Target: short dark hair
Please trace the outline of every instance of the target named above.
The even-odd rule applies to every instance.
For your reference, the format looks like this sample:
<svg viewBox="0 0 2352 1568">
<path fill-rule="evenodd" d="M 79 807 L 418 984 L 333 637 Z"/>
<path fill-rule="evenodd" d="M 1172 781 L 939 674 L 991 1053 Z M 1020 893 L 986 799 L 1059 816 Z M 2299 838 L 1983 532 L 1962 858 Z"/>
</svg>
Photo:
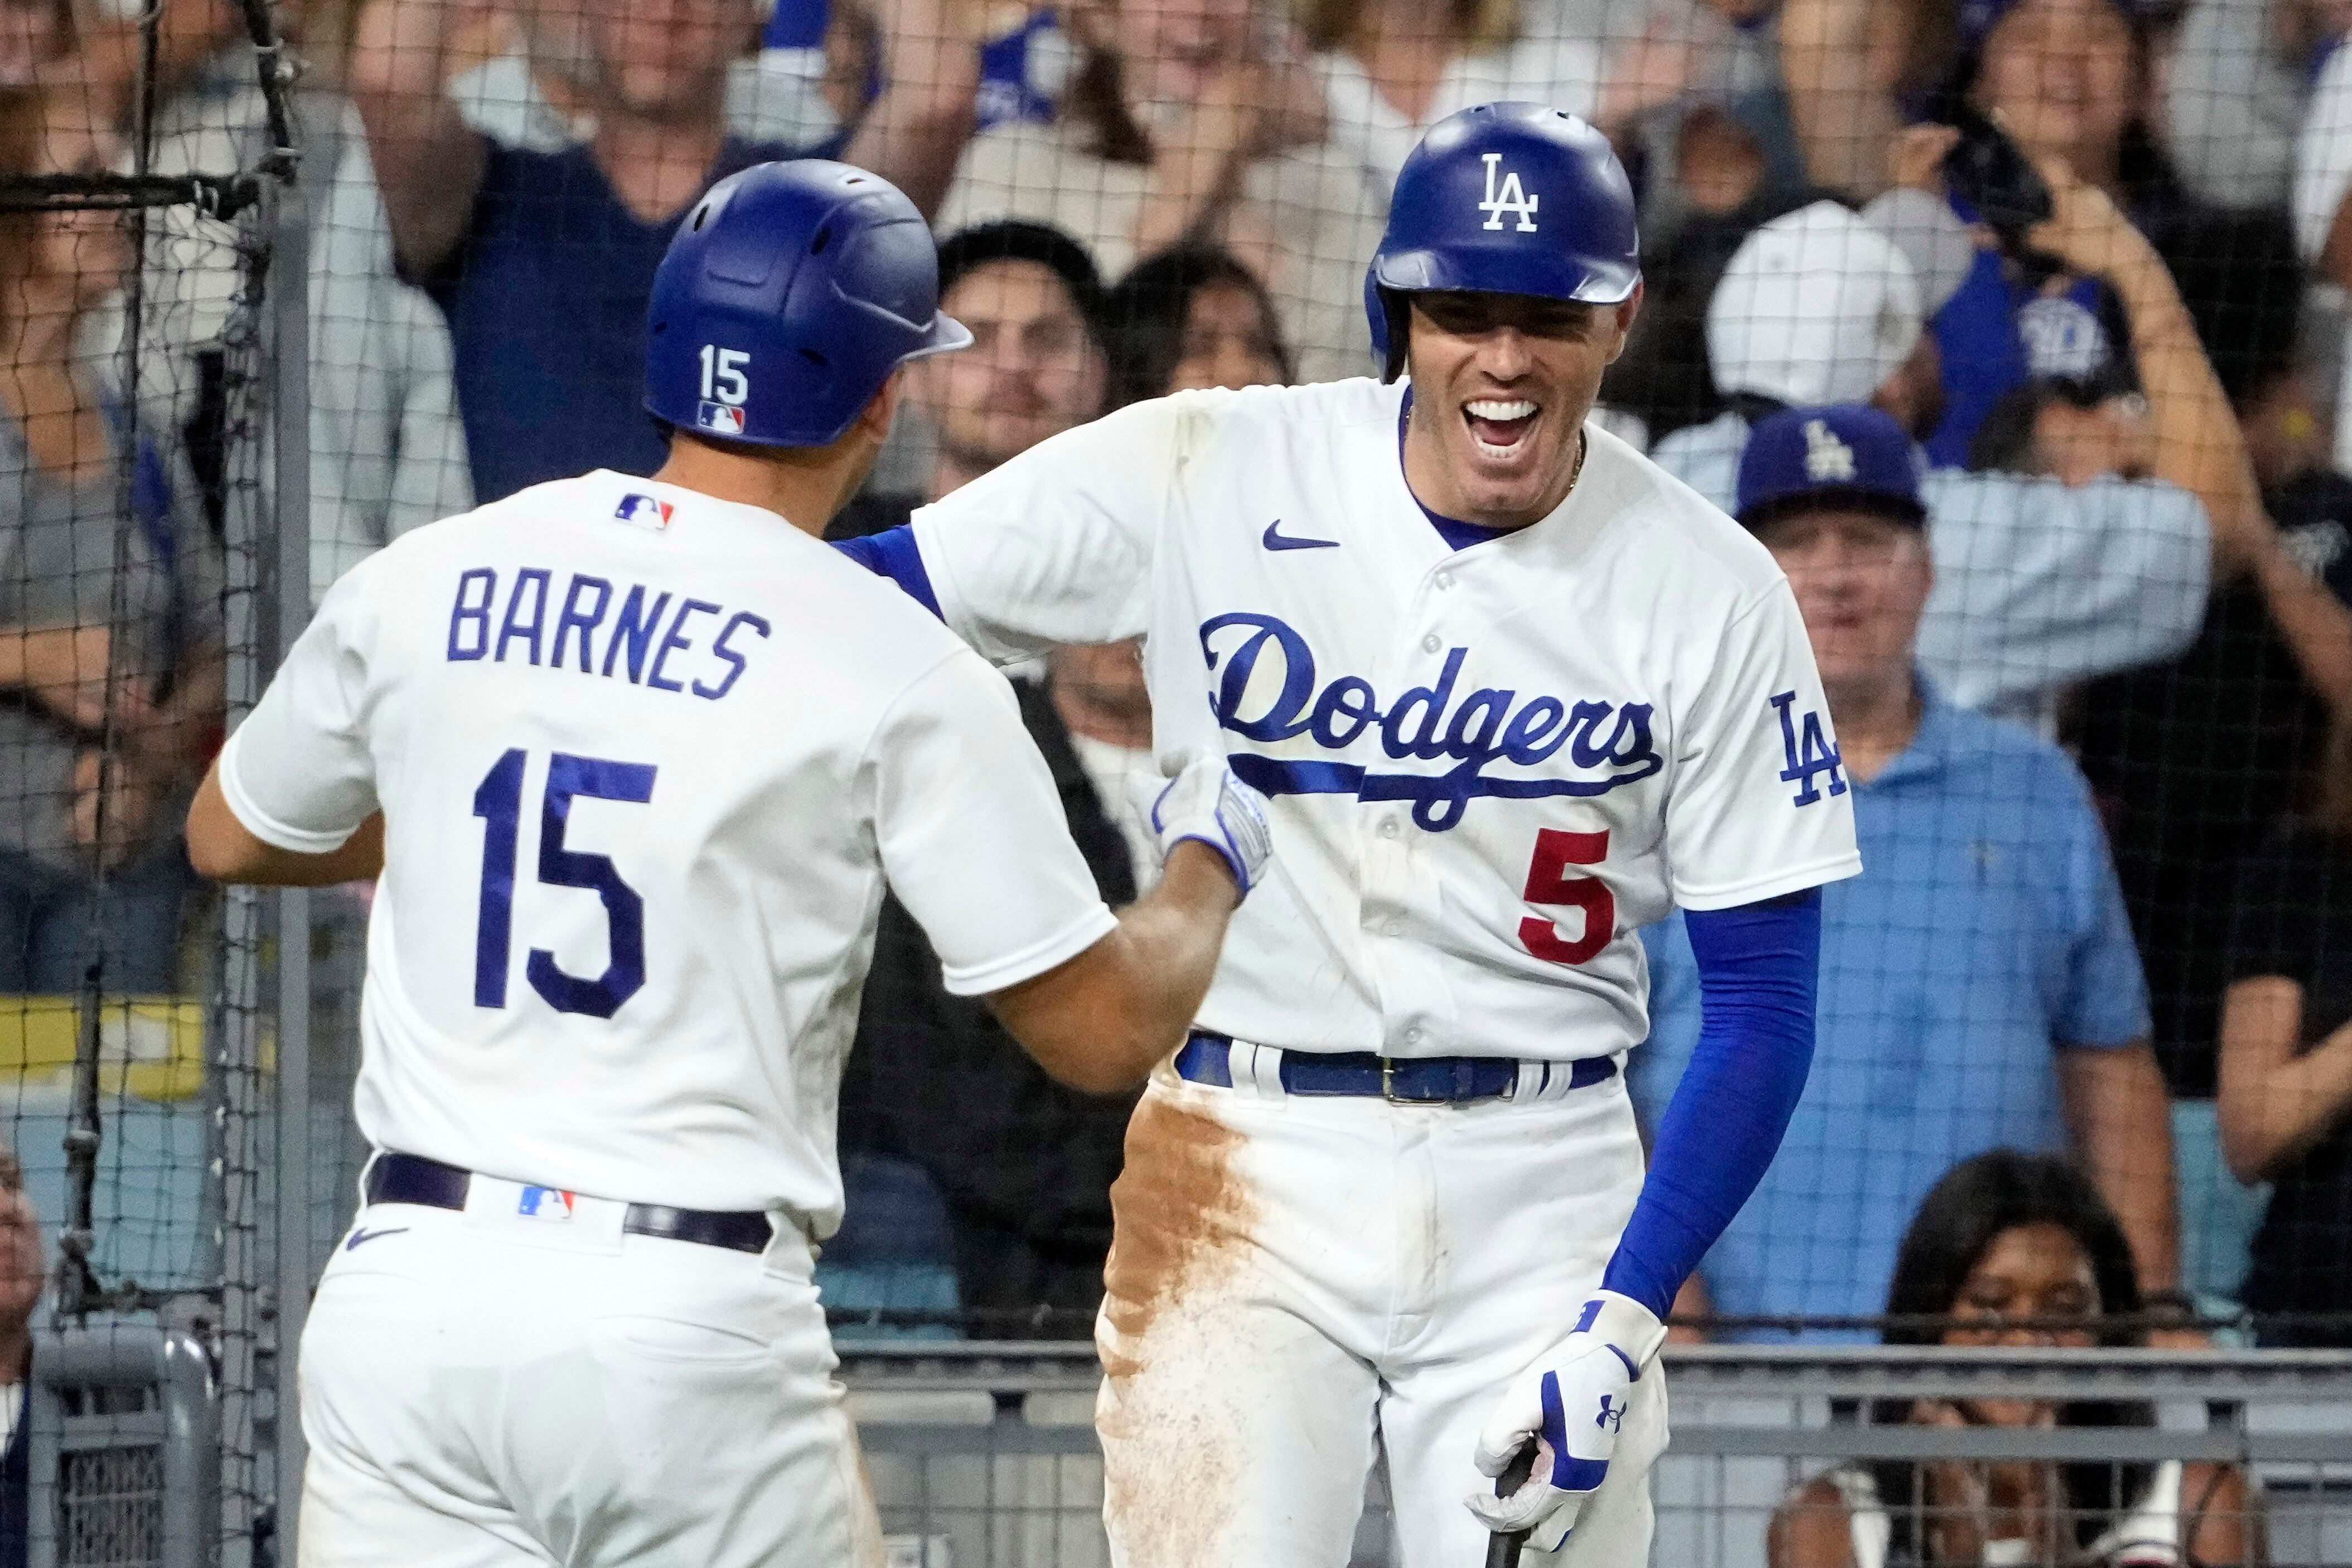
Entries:
<svg viewBox="0 0 2352 1568">
<path fill-rule="evenodd" d="M 1239 288 L 1252 298 L 1270 329 L 1272 351 L 1286 382 L 1296 377 L 1295 364 L 1268 292 L 1259 279 L 1227 251 L 1212 244 L 1189 244 L 1162 251 L 1137 264 L 1104 299 L 1105 340 L 1110 361 L 1108 407 L 1115 408 L 1162 394 L 1182 354 L 1182 339 L 1194 296 L 1207 288 Z"/>
<path fill-rule="evenodd" d="M 1103 339 L 1104 289 L 1099 271 L 1087 247 L 1065 231 L 1048 225 L 1023 220 L 1000 220 L 965 227 L 941 241 L 939 247 L 939 293 L 942 300 L 961 279 L 982 266 L 1003 261 L 1030 262 L 1045 268 L 1061 280 L 1089 333 L 1099 344 Z"/>
</svg>

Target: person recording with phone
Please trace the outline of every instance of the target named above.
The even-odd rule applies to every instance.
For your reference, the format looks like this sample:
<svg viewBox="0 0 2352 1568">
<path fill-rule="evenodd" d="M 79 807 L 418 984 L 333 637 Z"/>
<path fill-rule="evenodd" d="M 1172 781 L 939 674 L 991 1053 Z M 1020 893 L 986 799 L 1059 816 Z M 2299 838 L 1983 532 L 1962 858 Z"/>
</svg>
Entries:
<svg viewBox="0 0 2352 1568">
<path fill-rule="evenodd" d="M 1871 204 L 1867 216 L 1903 244 L 1921 276 L 1945 372 L 1946 416 L 1926 443 L 1937 466 L 1963 466 L 1977 428 L 2000 397 L 2030 381 L 2063 377 L 2099 398 L 2138 391 L 2149 337 L 2166 338 L 2144 320 L 2164 265 L 2158 251 L 2190 204 L 2142 111 L 2157 45 L 2155 25 L 2136 0 L 1994 0 L 1963 9 L 1960 58 L 1924 124 L 1895 140 L 1892 189 Z M 2059 246 L 2053 225 L 2084 243 L 2072 253 Z M 1850 0 L 1811 0 L 1815 5 L 1843 5 Z"/>
</svg>

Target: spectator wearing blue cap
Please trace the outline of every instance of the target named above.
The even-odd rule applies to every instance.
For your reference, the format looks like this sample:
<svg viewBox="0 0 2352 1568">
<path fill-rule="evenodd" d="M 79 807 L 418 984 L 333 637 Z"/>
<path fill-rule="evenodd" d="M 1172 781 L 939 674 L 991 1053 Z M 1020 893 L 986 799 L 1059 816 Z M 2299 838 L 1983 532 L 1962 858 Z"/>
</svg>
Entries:
<svg viewBox="0 0 2352 1568">
<path fill-rule="evenodd" d="M 1956 1162 L 1996 1147 L 2073 1152 L 2124 1222 L 2144 1292 L 2169 1297 L 2178 1275 L 2172 1155 L 2162 1080 L 2149 1048 L 2147 992 L 2103 832 L 2083 778 L 2063 753 L 2028 731 L 1954 707 L 1915 664 L 1915 644 L 1935 576 L 1916 450 L 1899 424 L 1879 410 L 1849 405 L 1782 411 L 1757 424 L 1740 463 L 1737 513 L 1783 565 L 1802 611 L 1836 729 L 1837 764 L 1822 787 L 1852 790 L 1867 873 L 1824 892 L 1818 1040 L 1810 1079 L 1781 1150 L 1756 1194 L 1709 1255 L 1701 1271 L 1715 1310 L 1731 1316 L 1871 1316 L 1882 1306 L 1905 1225 L 1938 1177 Z M 1677 918 L 1644 932 L 1653 968 L 1652 1040 L 1634 1058 L 1632 1087 L 1647 1115 L 1663 1110 L 1688 1058 L 1699 1019 L 1695 961 Z"/>
</svg>

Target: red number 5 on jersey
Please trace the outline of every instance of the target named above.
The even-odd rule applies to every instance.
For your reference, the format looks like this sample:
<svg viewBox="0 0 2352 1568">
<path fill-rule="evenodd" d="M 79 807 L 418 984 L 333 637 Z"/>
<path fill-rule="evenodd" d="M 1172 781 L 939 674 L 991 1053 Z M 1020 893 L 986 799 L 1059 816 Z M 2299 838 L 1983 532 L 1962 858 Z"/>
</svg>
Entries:
<svg viewBox="0 0 2352 1568">
<path fill-rule="evenodd" d="M 1570 867 L 1599 865 L 1607 856 L 1608 831 L 1582 832 L 1544 829 L 1538 831 L 1525 894 L 1527 901 L 1537 906 L 1570 906 L 1582 911 L 1582 931 L 1573 940 L 1564 939 L 1555 920 L 1531 916 L 1523 919 L 1518 928 L 1521 942 L 1533 955 L 1561 964 L 1578 964 L 1589 961 L 1606 946 L 1613 935 L 1614 902 L 1607 885 L 1598 878 L 1570 874 Z"/>
</svg>

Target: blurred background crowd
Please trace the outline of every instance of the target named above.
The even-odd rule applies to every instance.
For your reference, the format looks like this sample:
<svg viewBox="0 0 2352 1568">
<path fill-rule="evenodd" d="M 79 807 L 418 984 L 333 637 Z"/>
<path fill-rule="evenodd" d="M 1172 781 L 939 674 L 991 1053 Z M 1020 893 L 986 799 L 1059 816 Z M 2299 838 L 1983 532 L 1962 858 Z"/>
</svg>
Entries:
<svg viewBox="0 0 2352 1568">
<path fill-rule="evenodd" d="M 2171 1334 L 2221 1318 L 2264 1344 L 2352 1346 L 2352 421 L 2340 425 L 2352 240 L 2352 4 L 2333 0 L 284 0 L 297 49 L 309 262 L 312 591 L 405 530 L 539 481 L 600 467 L 650 472 L 662 447 L 638 405 L 643 306 L 674 225 L 714 178 L 766 157 L 840 156 L 896 180 L 935 221 L 945 308 L 973 330 L 972 350 L 913 366 L 908 413 L 836 535 L 877 531 L 1055 434 L 1139 397 L 1371 373 L 1361 285 L 1395 170 L 1426 127 L 1471 102 L 1531 98 L 1584 115 L 1615 144 L 1641 201 L 1647 302 L 1595 416 L 1756 531 L 1796 583 L 1835 717 L 1869 871 L 1829 890 L 1817 1064 L 1780 1161 L 1680 1304 L 1691 1332 L 1741 1339 L 1900 1335 L 1881 1313 L 2015 1317 L 2000 1289 Z M 181 802 L 221 728 L 225 484 L 218 345 L 234 278 L 171 264 L 209 219 L 0 214 L 0 990 L 21 995 L 201 994 L 206 913 L 175 837 Z M 1052 1085 L 974 1003 L 947 995 L 919 929 L 889 904 L 841 1099 L 850 1218 L 824 1262 L 832 1304 L 881 1330 L 1083 1336 L 1098 1297 L 1128 1108 Z M 150 76 L 128 0 L 0 0 L 0 177 L 131 167 L 176 174 L 249 164 L 268 132 L 240 11 L 217 0 L 166 0 Z M 1133 647 L 1067 647 L 1018 676 L 1021 707 L 1107 898 L 1129 899 L 1156 871 L 1130 795 L 1151 765 L 1151 716 Z M 1654 1031 L 1630 1074 L 1645 1115 L 1663 1110 L 1696 1026 L 1689 948 L 1673 920 L 1649 931 Z M 1775 489 L 1767 469 L 1839 450 L 1840 485 Z M 1862 1473 L 1822 1480 L 1819 1509 L 1885 1507 Z M 154 325 L 124 353 L 125 298 Z"/>
</svg>

